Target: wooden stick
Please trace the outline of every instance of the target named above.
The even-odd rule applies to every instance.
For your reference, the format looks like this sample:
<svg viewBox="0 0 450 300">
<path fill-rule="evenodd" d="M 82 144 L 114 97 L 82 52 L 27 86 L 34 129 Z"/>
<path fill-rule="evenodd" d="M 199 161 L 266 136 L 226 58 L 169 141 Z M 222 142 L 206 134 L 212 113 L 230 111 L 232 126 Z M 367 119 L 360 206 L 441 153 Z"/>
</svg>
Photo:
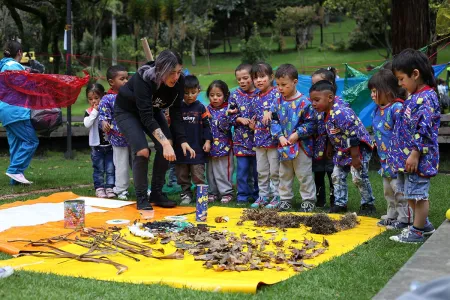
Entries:
<svg viewBox="0 0 450 300">
<path fill-rule="evenodd" d="M 148 43 L 147 38 L 141 38 L 141 42 L 144 50 L 145 56 L 147 61 L 153 61 L 154 59 L 150 48 Z"/>
</svg>

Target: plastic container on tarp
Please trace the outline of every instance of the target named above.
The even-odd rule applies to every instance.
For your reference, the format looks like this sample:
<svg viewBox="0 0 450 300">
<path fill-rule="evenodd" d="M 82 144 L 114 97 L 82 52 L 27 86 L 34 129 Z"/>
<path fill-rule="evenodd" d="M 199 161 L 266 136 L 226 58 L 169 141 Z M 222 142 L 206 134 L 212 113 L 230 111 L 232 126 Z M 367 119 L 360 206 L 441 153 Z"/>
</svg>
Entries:
<svg viewBox="0 0 450 300">
<path fill-rule="evenodd" d="M 85 225 L 85 200 L 65 200 L 64 203 L 64 228 L 76 229 L 77 228 L 83 228 Z"/>
<path fill-rule="evenodd" d="M 196 213 L 196 221 L 199 222 L 206 222 L 207 217 L 208 201 L 208 185 L 197 185 L 197 192 Z"/>
</svg>

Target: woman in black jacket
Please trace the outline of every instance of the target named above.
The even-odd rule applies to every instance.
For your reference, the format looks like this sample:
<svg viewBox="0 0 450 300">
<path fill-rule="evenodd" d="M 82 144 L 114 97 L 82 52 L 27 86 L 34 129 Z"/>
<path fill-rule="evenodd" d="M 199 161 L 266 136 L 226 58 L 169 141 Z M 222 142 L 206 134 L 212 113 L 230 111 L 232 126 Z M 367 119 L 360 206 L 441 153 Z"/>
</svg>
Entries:
<svg viewBox="0 0 450 300">
<path fill-rule="evenodd" d="M 155 62 L 150 62 L 141 67 L 120 90 L 115 102 L 114 110 L 116 121 L 120 130 L 126 138 L 134 155 L 133 162 L 133 175 L 138 210 L 152 210 L 151 202 L 157 206 L 166 207 L 176 207 L 176 202 L 170 200 L 162 192 L 169 161 L 175 161 L 176 157 L 172 146 L 174 138 L 182 148 L 185 156 L 188 151 L 191 158 L 195 158 L 195 151 L 188 145 L 182 123 L 180 108 L 184 94 L 184 77 L 182 73 L 182 61 L 179 55 L 171 50 L 165 50 L 160 53 Z M 148 162 L 150 154 L 146 134 L 150 137 L 154 144 L 156 151 L 153 168 L 150 199 L 147 198 L 148 178 Z M 162 110 L 168 108 L 171 121 L 171 131 Z"/>
</svg>

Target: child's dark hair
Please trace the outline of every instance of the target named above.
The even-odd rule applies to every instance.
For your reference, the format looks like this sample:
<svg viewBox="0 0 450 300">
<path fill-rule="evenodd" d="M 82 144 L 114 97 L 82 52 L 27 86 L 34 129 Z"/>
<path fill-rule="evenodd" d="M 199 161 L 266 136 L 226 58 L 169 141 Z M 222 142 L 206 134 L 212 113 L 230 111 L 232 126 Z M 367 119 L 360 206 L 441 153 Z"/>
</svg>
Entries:
<svg viewBox="0 0 450 300">
<path fill-rule="evenodd" d="M 312 77 L 316 75 L 320 75 L 323 80 L 326 80 L 330 82 L 335 87 L 334 94 L 336 94 L 337 90 L 337 86 L 335 81 L 336 77 L 336 74 L 332 71 L 328 69 L 332 67 L 330 67 L 326 69 L 325 68 L 321 68 L 315 71 L 312 75 Z"/>
<path fill-rule="evenodd" d="M 8 40 L 4 46 L 4 53 L 3 51 L 4 57 L 12 58 L 15 58 L 20 50 L 21 52 L 22 50 L 22 46 L 19 42 L 12 40 L 9 41 Z"/>
<path fill-rule="evenodd" d="M 185 77 L 185 81 L 184 88 L 187 89 L 192 89 L 196 88 L 200 89 L 200 84 L 198 78 L 194 75 L 188 75 L 186 76 Z"/>
<path fill-rule="evenodd" d="M 276 71 L 275 76 L 276 79 L 286 76 L 293 80 L 298 79 L 298 72 L 296 68 L 291 64 L 281 64 Z"/>
<path fill-rule="evenodd" d="M 321 80 L 313 84 L 309 90 L 309 93 L 311 93 L 315 91 L 320 92 L 324 91 L 328 91 L 335 95 L 335 88 L 333 84 L 330 81 L 326 80 Z"/>
<path fill-rule="evenodd" d="M 101 98 L 105 94 L 105 90 L 103 86 L 101 84 L 97 83 L 90 83 L 86 88 L 86 98 L 88 98 L 88 94 L 92 92 L 100 96 Z"/>
<path fill-rule="evenodd" d="M 127 70 L 124 66 L 120 65 L 113 65 L 115 66 L 111 66 L 107 69 L 106 76 L 107 80 L 114 79 L 120 71 L 121 72 L 127 72 Z"/>
<path fill-rule="evenodd" d="M 247 63 L 243 63 L 239 65 L 238 66 L 235 70 L 235 75 L 237 71 L 247 70 L 249 73 L 250 74 L 252 69 L 252 65 Z"/>
<path fill-rule="evenodd" d="M 220 80 L 214 80 L 208 87 L 206 93 L 206 95 L 209 99 L 209 94 L 212 89 L 215 88 L 215 87 L 220 89 L 224 95 L 224 103 L 227 102 L 228 102 L 228 100 L 230 93 L 228 86 L 224 81 Z"/>
<path fill-rule="evenodd" d="M 273 76 L 273 71 L 272 67 L 268 64 L 264 62 L 259 62 L 254 64 L 253 63 L 251 70 L 251 75 L 252 79 L 254 79 L 260 76 L 262 77 L 267 75 L 269 78 Z"/>
<path fill-rule="evenodd" d="M 370 90 L 375 89 L 379 92 L 387 95 L 390 94 L 392 95 L 393 99 L 400 98 L 404 100 L 407 96 L 406 90 L 399 86 L 397 78 L 394 75 L 391 70 L 381 69 L 371 77 L 368 83 L 368 87 Z"/>
<path fill-rule="evenodd" d="M 434 72 L 430 62 L 426 55 L 420 51 L 409 48 L 404 50 L 399 54 L 395 56 L 392 62 L 392 72 L 399 71 L 405 73 L 410 78 L 415 68 L 420 72 L 420 76 L 425 84 L 433 88 L 437 87 L 436 86 L 436 80 L 434 76 Z"/>
<path fill-rule="evenodd" d="M 382 68 L 385 69 L 391 70 L 392 72 L 392 61 L 390 60 L 388 61 L 387 61 L 383 64 Z"/>
</svg>

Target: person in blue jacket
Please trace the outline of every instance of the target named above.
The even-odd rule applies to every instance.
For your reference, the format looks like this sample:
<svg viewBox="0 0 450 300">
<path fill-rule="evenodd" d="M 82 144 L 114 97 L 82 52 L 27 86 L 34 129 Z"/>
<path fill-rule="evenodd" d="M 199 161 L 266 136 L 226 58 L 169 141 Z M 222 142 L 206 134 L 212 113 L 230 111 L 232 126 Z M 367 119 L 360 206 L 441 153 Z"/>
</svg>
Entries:
<svg viewBox="0 0 450 300">
<path fill-rule="evenodd" d="M 0 100 L 0 121 L 6 130 L 10 153 L 10 164 L 5 174 L 10 177 L 12 185 L 19 183 L 26 184 L 33 183 L 25 178 L 24 173 L 28 167 L 38 146 L 39 141 L 30 119 L 30 109 L 17 106 L 10 105 Z M 22 71 L 26 69 L 19 63 L 22 56 L 22 47 L 20 43 L 16 41 L 8 41 L 4 48 L 4 58 L 0 60 L 0 72 L 13 71 Z"/>
</svg>

